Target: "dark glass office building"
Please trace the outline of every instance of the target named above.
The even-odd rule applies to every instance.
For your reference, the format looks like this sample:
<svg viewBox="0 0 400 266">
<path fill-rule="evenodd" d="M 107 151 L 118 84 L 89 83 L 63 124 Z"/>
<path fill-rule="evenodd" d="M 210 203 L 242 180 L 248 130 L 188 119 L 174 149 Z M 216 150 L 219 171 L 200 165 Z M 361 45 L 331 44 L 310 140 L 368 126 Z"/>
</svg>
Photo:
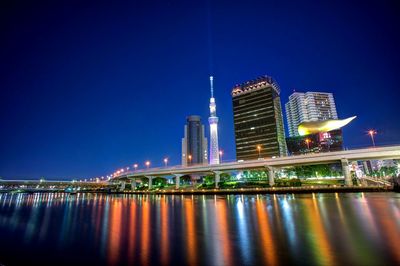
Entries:
<svg viewBox="0 0 400 266">
<path fill-rule="evenodd" d="M 286 139 L 288 151 L 290 155 L 297 155 L 310 153 L 314 153 L 339 151 L 343 150 L 343 145 L 342 130 L 338 129 L 327 132 L 323 132 L 312 134 L 302 136 L 290 137 Z"/>
<path fill-rule="evenodd" d="M 232 94 L 235 134 L 237 160 L 248 160 L 260 158 L 268 158 L 282 156 L 286 156 L 287 152 L 281 106 L 280 97 L 280 91 L 276 82 L 271 77 L 263 76 L 256 79 L 237 85 L 233 88 Z"/>
<path fill-rule="evenodd" d="M 187 123 L 184 130 L 184 137 L 182 140 L 182 165 L 206 164 L 208 160 L 207 151 L 207 147 L 208 145 L 204 130 L 204 125 L 202 125 L 200 116 L 193 115 L 187 117 Z"/>
</svg>

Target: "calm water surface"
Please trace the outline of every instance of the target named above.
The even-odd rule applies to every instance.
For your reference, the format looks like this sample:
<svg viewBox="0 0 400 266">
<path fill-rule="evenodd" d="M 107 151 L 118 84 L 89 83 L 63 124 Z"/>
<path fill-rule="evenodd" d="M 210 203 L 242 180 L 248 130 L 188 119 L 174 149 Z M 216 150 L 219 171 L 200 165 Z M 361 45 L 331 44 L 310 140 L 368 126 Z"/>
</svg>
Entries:
<svg viewBox="0 0 400 266">
<path fill-rule="evenodd" d="M 71 195 L 61 194 L 0 194 L 0 264 L 7 265 L 69 264 L 102 265 L 171 265 L 339 265 L 400 265 L 400 194 L 389 193 L 319 194 L 289 195 L 174 196 L 153 196 L 85 194 Z"/>
</svg>

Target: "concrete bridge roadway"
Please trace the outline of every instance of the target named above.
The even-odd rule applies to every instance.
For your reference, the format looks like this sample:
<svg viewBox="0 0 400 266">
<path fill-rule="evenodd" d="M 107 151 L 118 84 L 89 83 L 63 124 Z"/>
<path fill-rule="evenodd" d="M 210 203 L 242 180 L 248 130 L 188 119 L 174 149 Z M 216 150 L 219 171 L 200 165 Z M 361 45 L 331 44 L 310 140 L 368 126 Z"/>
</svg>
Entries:
<svg viewBox="0 0 400 266">
<path fill-rule="evenodd" d="M 359 149 L 341 151 L 324 153 L 316 153 L 304 155 L 281 157 L 266 159 L 261 158 L 257 160 L 239 161 L 223 163 L 215 165 L 172 166 L 174 167 L 153 168 L 142 170 L 138 170 L 128 171 L 110 180 L 112 182 L 121 182 L 121 186 L 125 189 L 125 182 L 131 181 L 134 188 L 137 185 L 135 179 L 143 177 L 149 178 L 149 189 L 152 185 L 152 179 L 156 177 L 175 176 L 176 180 L 176 188 L 179 189 L 179 180 L 183 175 L 200 174 L 209 174 L 211 173 L 215 175 L 215 183 L 217 189 L 221 173 L 229 171 L 234 171 L 258 169 L 268 169 L 269 183 L 272 187 L 274 185 L 275 171 L 280 168 L 302 165 L 310 165 L 332 163 L 341 163 L 346 186 L 352 186 L 352 181 L 350 173 L 349 163 L 353 161 L 378 160 L 391 159 L 400 159 L 400 146 L 389 146 L 385 147 L 379 147 Z"/>
<path fill-rule="evenodd" d="M 33 191 L 37 190 L 39 191 L 46 190 L 50 191 L 55 190 L 61 190 L 69 188 L 93 189 L 97 189 L 109 187 L 111 185 L 107 182 L 86 182 L 70 181 L 64 180 L 66 181 L 48 180 L 0 180 L 0 191 L 9 191 L 17 189 L 22 189 L 28 191 Z"/>
</svg>

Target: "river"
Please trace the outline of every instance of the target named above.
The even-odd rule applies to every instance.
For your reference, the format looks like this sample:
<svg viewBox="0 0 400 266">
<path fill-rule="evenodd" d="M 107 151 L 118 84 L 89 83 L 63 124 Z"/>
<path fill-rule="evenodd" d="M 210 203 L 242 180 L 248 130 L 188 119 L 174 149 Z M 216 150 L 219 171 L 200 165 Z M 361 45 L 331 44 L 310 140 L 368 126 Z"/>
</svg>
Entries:
<svg viewBox="0 0 400 266">
<path fill-rule="evenodd" d="M 267 195 L 220 195 L 216 196 L 144 195 L 69 194 L 61 193 L 32 194 L 0 194 L 0 265 L 155 265 L 364 265 L 400 265 L 400 193 L 339 193 Z"/>
</svg>

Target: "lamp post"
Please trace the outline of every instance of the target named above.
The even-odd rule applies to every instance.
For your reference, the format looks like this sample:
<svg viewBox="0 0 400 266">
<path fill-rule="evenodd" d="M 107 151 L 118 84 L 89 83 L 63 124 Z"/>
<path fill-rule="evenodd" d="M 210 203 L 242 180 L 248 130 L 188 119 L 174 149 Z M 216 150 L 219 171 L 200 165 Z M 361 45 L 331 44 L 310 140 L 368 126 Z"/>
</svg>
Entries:
<svg viewBox="0 0 400 266">
<path fill-rule="evenodd" d="M 370 130 L 369 129 L 368 134 L 371 138 L 373 146 L 374 148 L 375 146 L 374 134 L 375 136 L 377 134 L 377 131 L 374 130 Z"/>
<path fill-rule="evenodd" d="M 168 164 L 168 158 L 164 158 L 164 161 L 163 159 L 165 166 L 166 168 Z"/>
<path fill-rule="evenodd" d="M 310 139 L 306 138 L 305 140 L 307 147 L 308 151 L 310 151 L 310 146 L 309 145 L 311 141 Z"/>
<path fill-rule="evenodd" d="M 257 145 L 258 155 L 259 160 L 261 157 L 261 145 Z"/>
<path fill-rule="evenodd" d="M 150 163 L 150 161 L 146 161 L 145 164 L 147 168 L 148 169 L 149 169 Z"/>
<path fill-rule="evenodd" d="M 133 166 L 135 171 L 137 170 L 138 166 L 139 165 L 135 163 Z"/>
<path fill-rule="evenodd" d="M 220 159 L 220 163 L 222 163 L 222 158 L 223 152 L 221 149 L 219 152 Z"/>
<path fill-rule="evenodd" d="M 188 155 L 189 164 L 191 165 L 192 159 L 192 155 Z"/>
</svg>

